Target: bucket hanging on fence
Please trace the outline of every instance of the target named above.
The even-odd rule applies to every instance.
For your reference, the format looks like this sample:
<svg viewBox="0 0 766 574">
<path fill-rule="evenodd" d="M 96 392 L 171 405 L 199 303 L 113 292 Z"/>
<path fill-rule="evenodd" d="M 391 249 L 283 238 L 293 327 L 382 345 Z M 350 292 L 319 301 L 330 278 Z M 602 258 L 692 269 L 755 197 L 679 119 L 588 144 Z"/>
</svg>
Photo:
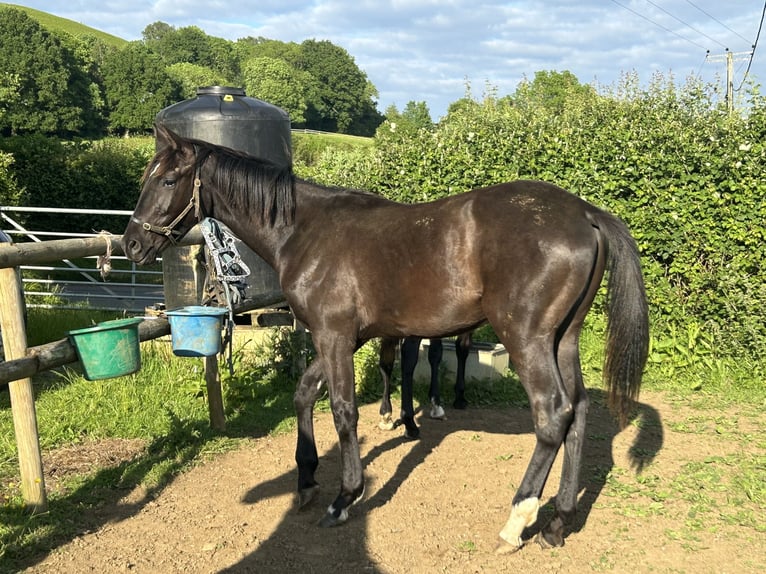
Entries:
<svg viewBox="0 0 766 574">
<path fill-rule="evenodd" d="M 213 356 L 221 351 L 221 342 L 222 316 L 228 313 L 228 309 L 221 307 L 188 306 L 166 312 L 171 329 L 172 350 L 176 356 L 192 357 Z"/>
<path fill-rule="evenodd" d="M 142 322 L 143 318 L 136 318 L 120 319 L 103 322 L 91 327 L 69 331 L 69 335 L 74 345 L 83 368 L 85 379 L 90 380 L 97 380 L 121 376 L 133 373 L 141 368 L 138 324 Z"/>
</svg>

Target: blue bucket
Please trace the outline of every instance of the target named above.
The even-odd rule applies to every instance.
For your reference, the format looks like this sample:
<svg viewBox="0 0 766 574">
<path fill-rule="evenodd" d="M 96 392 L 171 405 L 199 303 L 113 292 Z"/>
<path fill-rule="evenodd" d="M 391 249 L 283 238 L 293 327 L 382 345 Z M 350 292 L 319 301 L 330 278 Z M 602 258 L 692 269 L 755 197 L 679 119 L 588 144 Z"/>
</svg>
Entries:
<svg viewBox="0 0 766 574">
<path fill-rule="evenodd" d="M 221 339 L 222 317 L 228 313 L 227 308 L 197 306 L 188 306 L 166 312 L 171 328 L 172 351 L 175 355 L 185 357 L 199 357 L 216 355 L 221 349 Z"/>
</svg>

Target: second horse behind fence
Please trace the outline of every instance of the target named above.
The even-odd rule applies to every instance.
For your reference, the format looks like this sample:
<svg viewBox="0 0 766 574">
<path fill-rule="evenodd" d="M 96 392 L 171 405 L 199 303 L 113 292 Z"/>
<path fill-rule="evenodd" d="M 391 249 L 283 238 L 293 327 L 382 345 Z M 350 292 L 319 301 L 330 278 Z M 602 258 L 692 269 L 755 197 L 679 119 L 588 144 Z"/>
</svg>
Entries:
<svg viewBox="0 0 766 574">
<path fill-rule="evenodd" d="M 415 411 L 413 402 L 415 369 L 419 358 L 421 337 L 406 337 L 401 342 L 400 358 L 402 375 L 401 380 L 401 417 L 394 422 L 392 414 L 393 410 L 391 402 L 392 380 L 396 349 L 400 342 L 399 338 L 384 338 L 381 343 L 379 367 L 383 380 L 384 389 L 380 409 L 381 420 L 379 425 L 382 430 L 392 430 L 401 423 L 405 426 L 405 438 L 415 439 L 419 437 L 419 430 L 414 420 Z M 430 373 L 428 416 L 434 419 L 445 418 L 445 412 L 442 405 L 439 381 L 440 377 L 439 369 L 443 354 L 443 343 L 441 338 L 431 338 L 428 348 L 428 358 Z M 457 365 L 453 407 L 457 409 L 465 409 L 468 405 L 465 395 L 466 364 L 472 343 L 471 331 L 458 336 L 455 342 Z"/>
</svg>

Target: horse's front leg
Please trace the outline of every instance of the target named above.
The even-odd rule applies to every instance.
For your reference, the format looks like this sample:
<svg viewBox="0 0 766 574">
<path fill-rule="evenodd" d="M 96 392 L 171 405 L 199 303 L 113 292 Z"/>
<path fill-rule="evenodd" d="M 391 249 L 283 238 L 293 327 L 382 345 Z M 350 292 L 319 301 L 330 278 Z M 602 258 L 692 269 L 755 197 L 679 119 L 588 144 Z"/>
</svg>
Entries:
<svg viewBox="0 0 766 574">
<path fill-rule="evenodd" d="M 328 337 L 315 337 L 315 344 L 318 354 L 322 361 L 322 370 L 327 376 L 333 419 L 339 440 L 342 472 L 340 492 L 334 502 L 329 506 L 325 515 L 320 522 L 320 526 L 329 527 L 341 524 L 347 520 L 349 507 L 362 498 L 364 493 L 364 480 L 357 433 L 358 415 L 355 393 L 353 358 L 355 347 L 350 341 L 343 337 L 335 337 L 328 341 Z"/>
<path fill-rule="evenodd" d="M 318 456 L 315 443 L 313 421 L 313 409 L 321 390 L 323 379 L 320 360 L 314 360 L 303 374 L 296 389 L 294 396 L 294 405 L 296 410 L 298 431 L 297 443 L 295 457 L 298 469 L 298 506 L 301 510 L 315 498 L 320 487 L 313 476 L 318 466 Z"/>
</svg>

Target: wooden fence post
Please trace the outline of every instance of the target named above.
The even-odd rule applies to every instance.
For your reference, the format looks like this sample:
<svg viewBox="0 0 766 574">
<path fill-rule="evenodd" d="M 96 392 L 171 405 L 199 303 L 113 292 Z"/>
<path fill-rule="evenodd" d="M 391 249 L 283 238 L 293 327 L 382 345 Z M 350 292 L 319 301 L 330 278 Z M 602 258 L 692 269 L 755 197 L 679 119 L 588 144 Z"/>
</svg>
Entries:
<svg viewBox="0 0 766 574">
<path fill-rule="evenodd" d="M 211 427 L 216 430 L 223 431 L 226 429 L 226 423 L 219 368 L 218 356 L 206 356 L 204 363 L 204 374 L 205 378 L 208 402 L 209 415 Z"/>
<path fill-rule="evenodd" d="M 32 383 L 30 377 L 9 382 L 9 387 L 20 468 L 22 494 L 26 504 L 36 512 L 46 512 L 47 503 Z M 1 268 L 0 273 L 0 324 L 6 361 L 25 357 L 27 345 L 23 302 L 18 274 L 15 268 Z"/>
</svg>

